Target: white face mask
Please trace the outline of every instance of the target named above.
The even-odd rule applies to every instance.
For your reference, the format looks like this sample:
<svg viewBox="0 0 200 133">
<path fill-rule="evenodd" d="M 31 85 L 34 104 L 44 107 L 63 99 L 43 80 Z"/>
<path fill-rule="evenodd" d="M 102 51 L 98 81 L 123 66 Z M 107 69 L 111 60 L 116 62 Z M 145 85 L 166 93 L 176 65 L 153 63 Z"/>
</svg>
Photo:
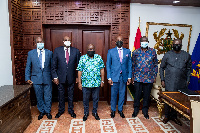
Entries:
<svg viewBox="0 0 200 133">
<path fill-rule="evenodd" d="M 71 42 L 69 41 L 64 41 L 65 46 L 70 46 L 71 44 Z"/>
<path fill-rule="evenodd" d="M 146 48 L 148 46 L 148 42 L 141 42 L 141 46 L 142 48 Z"/>
</svg>

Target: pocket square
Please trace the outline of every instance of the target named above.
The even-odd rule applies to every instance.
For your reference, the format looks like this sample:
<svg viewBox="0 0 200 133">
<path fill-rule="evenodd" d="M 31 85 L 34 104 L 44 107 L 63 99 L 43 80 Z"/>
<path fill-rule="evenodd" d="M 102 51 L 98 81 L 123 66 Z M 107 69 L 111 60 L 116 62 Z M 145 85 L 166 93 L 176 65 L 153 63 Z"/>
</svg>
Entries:
<svg viewBox="0 0 200 133">
<path fill-rule="evenodd" d="M 126 54 L 126 57 L 128 57 L 128 54 Z"/>
</svg>

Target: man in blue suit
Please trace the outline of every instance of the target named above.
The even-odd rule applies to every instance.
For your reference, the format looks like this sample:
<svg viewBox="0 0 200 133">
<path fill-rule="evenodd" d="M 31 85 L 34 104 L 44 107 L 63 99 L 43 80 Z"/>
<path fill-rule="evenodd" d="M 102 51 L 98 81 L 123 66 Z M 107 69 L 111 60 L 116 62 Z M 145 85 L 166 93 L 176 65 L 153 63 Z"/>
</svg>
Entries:
<svg viewBox="0 0 200 133">
<path fill-rule="evenodd" d="M 52 83 L 51 70 L 52 58 L 53 54 L 52 51 L 45 49 L 44 48 L 44 43 L 41 37 L 37 37 L 39 38 L 36 38 L 37 49 L 34 49 L 28 52 L 27 62 L 25 72 L 25 81 L 30 84 L 33 84 L 37 100 L 37 107 L 40 113 L 39 117 L 38 115 L 38 120 L 42 119 L 45 113 L 48 119 L 52 119 L 52 115 L 50 114 L 51 110 L 52 98 Z"/>
<path fill-rule="evenodd" d="M 80 51 L 77 49 L 73 47 L 71 47 L 71 41 L 69 37 L 67 36 L 65 36 L 63 41 L 64 45 L 59 47 L 54 50 L 53 59 L 52 71 L 52 75 L 54 83 L 58 85 L 58 95 L 59 107 L 58 112 L 55 117 L 56 118 L 58 118 L 64 113 L 65 109 L 65 86 L 67 86 L 68 96 L 68 113 L 72 116 L 70 117 L 76 118 L 76 114 L 75 114 L 73 109 L 74 105 L 73 104 L 74 86 L 75 81 L 76 77 L 76 64 L 78 64 L 80 57 Z M 77 80 L 78 82 L 78 77 Z"/>
<path fill-rule="evenodd" d="M 114 118 L 115 116 L 116 107 L 117 101 L 117 96 L 119 92 L 118 111 L 118 112 L 122 118 L 126 118 L 125 117 L 122 111 L 123 111 L 123 106 L 125 98 L 126 86 L 127 84 L 128 86 L 131 82 L 132 74 L 132 69 L 131 54 L 130 50 L 122 47 L 123 43 L 122 37 L 118 35 L 116 43 L 117 47 L 114 48 L 109 50 L 107 56 L 107 61 L 106 65 L 107 69 L 107 74 L 108 82 L 111 86 L 111 118 Z"/>
</svg>

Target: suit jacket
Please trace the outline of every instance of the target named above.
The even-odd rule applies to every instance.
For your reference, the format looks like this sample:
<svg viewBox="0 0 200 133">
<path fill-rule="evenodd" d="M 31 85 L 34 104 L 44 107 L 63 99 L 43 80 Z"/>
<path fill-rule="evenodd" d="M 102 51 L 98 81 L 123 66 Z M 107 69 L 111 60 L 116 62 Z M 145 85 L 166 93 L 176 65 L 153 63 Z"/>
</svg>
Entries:
<svg viewBox="0 0 200 133">
<path fill-rule="evenodd" d="M 79 61 L 80 57 L 80 51 L 77 49 L 73 47 L 70 47 L 70 52 L 69 61 L 67 65 L 66 61 L 64 47 L 65 46 L 59 46 L 61 47 L 57 47 L 54 51 L 53 58 L 52 73 L 52 77 L 54 78 L 58 78 L 60 83 L 66 83 L 66 80 L 68 84 L 71 84 L 75 82 L 76 76 L 76 68 L 75 68 Z"/>
<path fill-rule="evenodd" d="M 128 78 L 132 78 L 132 66 L 131 57 L 131 53 L 129 49 L 123 48 L 123 56 L 122 63 L 120 63 L 120 60 L 118 52 L 117 47 L 114 48 L 109 50 L 107 56 L 106 69 L 107 67 L 107 77 L 108 79 L 111 78 L 113 82 L 118 82 L 119 80 L 120 75 L 120 71 L 122 71 L 123 81 L 126 82 L 127 82 Z"/>
<path fill-rule="evenodd" d="M 52 51 L 45 49 L 44 48 L 45 52 L 45 57 L 44 68 L 42 69 L 41 70 L 40 63 L 38 56 L 37 49 L 34 49 L 30 51 L 29 50 L 28 54 L 26 66 L 25 73 L 25 81 L 30 80 L 34 83 L 32 84 L 52 84 L 51 69 L 53 53 Z"/>
</svg>

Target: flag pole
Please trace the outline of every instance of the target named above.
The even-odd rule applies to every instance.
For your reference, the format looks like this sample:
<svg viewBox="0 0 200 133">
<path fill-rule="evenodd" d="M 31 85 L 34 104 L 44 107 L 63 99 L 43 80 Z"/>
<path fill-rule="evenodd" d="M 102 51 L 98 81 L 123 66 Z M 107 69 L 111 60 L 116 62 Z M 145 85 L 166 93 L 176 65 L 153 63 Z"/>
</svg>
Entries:
<svg viewBox="0 0 200 133">
<path fill-rule="evenodd" d="M 140 27 L 140 16 L 139 18 L 139 29 Z"/>
</svg>

